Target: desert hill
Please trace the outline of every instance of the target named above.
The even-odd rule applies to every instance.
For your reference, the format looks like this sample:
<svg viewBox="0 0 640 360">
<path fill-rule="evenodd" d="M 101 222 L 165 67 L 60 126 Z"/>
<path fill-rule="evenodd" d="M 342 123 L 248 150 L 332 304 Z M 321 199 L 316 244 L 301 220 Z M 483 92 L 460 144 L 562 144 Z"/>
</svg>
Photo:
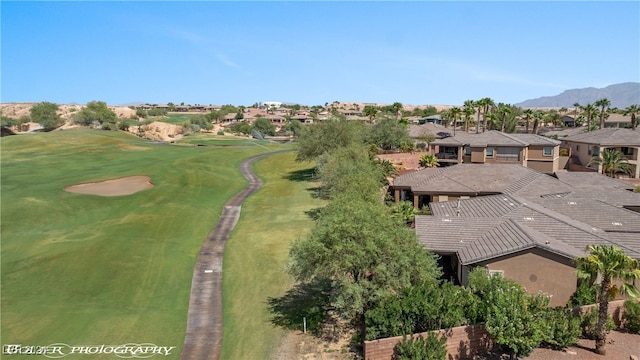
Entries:
<svg viewBox="0 0 640 360">
<path fill-rule="evenodd" d="M 567 90 L 558 95 L 543 97 L 527 100 L 514 105 L 525 108 L 556 107 L 560 107 L 573 108 L 575 103 L 583 105 L 596 102 L 598 99 L 606 98 L 611 101 L 611 107 L 623 109 L 631 105 L 640 104 L 640 83 L 636 82 L 627 82 L 613 85 L 602 88 L 589 87 L 589 88 Z"/>
</svg>

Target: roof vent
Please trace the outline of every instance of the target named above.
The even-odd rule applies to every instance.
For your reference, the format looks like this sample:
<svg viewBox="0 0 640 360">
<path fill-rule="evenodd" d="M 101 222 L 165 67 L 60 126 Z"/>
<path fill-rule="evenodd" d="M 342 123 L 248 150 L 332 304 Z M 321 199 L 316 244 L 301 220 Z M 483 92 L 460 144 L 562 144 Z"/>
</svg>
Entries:
<svg viewBox="0 0 640 360">
<path fill-rule="evenodd" d="M 622 226 L 622 223 L 618 222 L 612 222 L 612 225 L 617 226 Z"/>
<path fill-rule="evenodd" d="M 444 222 L 452 222 L 452 220 L 448 218 L 444 219 L 441 220 Z"/>
<path fill-rule="evenodd" d="M 568 204 L 571 205 L 576 205 L 577 203 L 573 201 L 569 201 Z"/>
<path fill-rule="evenodd" d="M 548 245 L 550 244 L 550 241 L 546 240 L 548 241 L 545 241 L 545 244 Z"/>
<path fill-rule="evenodd" d="M 532 217 L 524 217 L 523 220 L 528 221 L 534 221 L 534 218 Z"/>
</svg>

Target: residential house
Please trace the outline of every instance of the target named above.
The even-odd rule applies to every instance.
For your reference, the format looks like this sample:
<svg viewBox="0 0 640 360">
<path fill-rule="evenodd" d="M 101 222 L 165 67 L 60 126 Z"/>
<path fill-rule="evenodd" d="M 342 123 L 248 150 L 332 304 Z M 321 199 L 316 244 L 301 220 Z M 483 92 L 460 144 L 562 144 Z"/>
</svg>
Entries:
<svg viewBox="0 0 640 360">
<path fill-rule="evenodd" d="M 455 136 L 442 138 L 430 143 L 430 152 L 438 157 L 440 163 L 446 166 L 451 164 L 468 163 L 518 164 L 543 172 L 554 172 L 558 170 L 560 162 L 559 147 L 559 141 L 533 134 L 508 134 L 495 130 L 477 134 L 458 131 Z"/>
<path fill-rule="evenodd" d="M 623 174 L 620 176 L 629 176 L 635 178 L 640 178 L 640 167 L 638 161 L 638 156 L 640 152 L 640 130 L 635 130 L 624 128 L 606 128 L 585 132 L 565 137 L 561 143 L 571 148 L 572 158 L 573 163 L 579 165 L 595 170 L 602 174 L 602 164 L 594 164 L 590 163 L 593 157 L 598 157 L 604 149 L 614 149 L 621 152 L 628 161 L 631 169 L 631 174 Z"/>
<path fill-rule="evenodd" d="M 499 274 L 524 286 L 530 294 L 546 294 L 551 296 L 551 306 L 563 306 L 575 291 L 577 282 L 574 258 L 586 255 L 586 247 L 591 244 L 619 245 L 629 256 L 640 259 L 640 211 L 640 194 L 630 192 L 627 184 L 593 173 L 573 173 L 559 172 L 556 177 L 515 165 L 498 165 L 462 164 L 441 169 L 438 175 L 428 172 L 414 177 L 413 181 L 425 191 L 430 183 L 434 189 L 450 183 L 450 194 L 465 188 L 476 189 L 477 197 L 459 197 L 454 201 L 432 201 L 429 206 L 432 216 L 417 215 L 415 230 L 419 240 L 428 249 L 439 255 L 453 281 L 466 286 L 469 272 L 475 267 L 482 267 L 494 274 Z M 505 167 L 488 173 L 487 168 Z M 458 166 L 463 169 L 452 172 Z"/>
</svg>

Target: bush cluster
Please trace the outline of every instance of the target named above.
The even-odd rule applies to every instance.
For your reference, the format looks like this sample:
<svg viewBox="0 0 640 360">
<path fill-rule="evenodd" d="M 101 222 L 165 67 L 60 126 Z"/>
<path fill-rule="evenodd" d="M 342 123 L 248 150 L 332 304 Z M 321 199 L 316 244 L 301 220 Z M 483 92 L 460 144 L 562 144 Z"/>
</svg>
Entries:
<svg viewBox="0 0 640 360">
<path fill-rule="evenodd" d="M 627 300 L 624 304 L 625 311 L 623 317 L 625 327 L 629 332 L 638 334 L 640 331 L 640 302 L 636 300 Z"/>
<path fill-rule="evenodd" d="M 431 331 L 425 339 L 423 336 L 414 337 L 410 338 L 404 337 L 402 342 L 398 343 L 394 349 L 393 360 L 445 360 L 447 355 L 446 342 L 446 338 L 444 335 L 439 337 Z"/>
</svg>

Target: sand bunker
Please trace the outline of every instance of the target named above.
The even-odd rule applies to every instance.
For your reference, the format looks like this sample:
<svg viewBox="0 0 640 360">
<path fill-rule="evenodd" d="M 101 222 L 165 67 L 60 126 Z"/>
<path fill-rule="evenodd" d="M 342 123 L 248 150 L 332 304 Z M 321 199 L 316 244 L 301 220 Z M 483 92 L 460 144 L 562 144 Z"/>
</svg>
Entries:
<svg viewBox="0 0 640 360">
<path fill-rule="evenodd" d="M 104 181 L 96 183 L 87 183 L 70 186 L 64 189 L 65 191 L 75 193 L 105 196 L 114 196 L 129 195 L 155 186 L 150 181 L 150 177 L 146 176 L 131 176 L 122 178 Z"/>
</svg>

